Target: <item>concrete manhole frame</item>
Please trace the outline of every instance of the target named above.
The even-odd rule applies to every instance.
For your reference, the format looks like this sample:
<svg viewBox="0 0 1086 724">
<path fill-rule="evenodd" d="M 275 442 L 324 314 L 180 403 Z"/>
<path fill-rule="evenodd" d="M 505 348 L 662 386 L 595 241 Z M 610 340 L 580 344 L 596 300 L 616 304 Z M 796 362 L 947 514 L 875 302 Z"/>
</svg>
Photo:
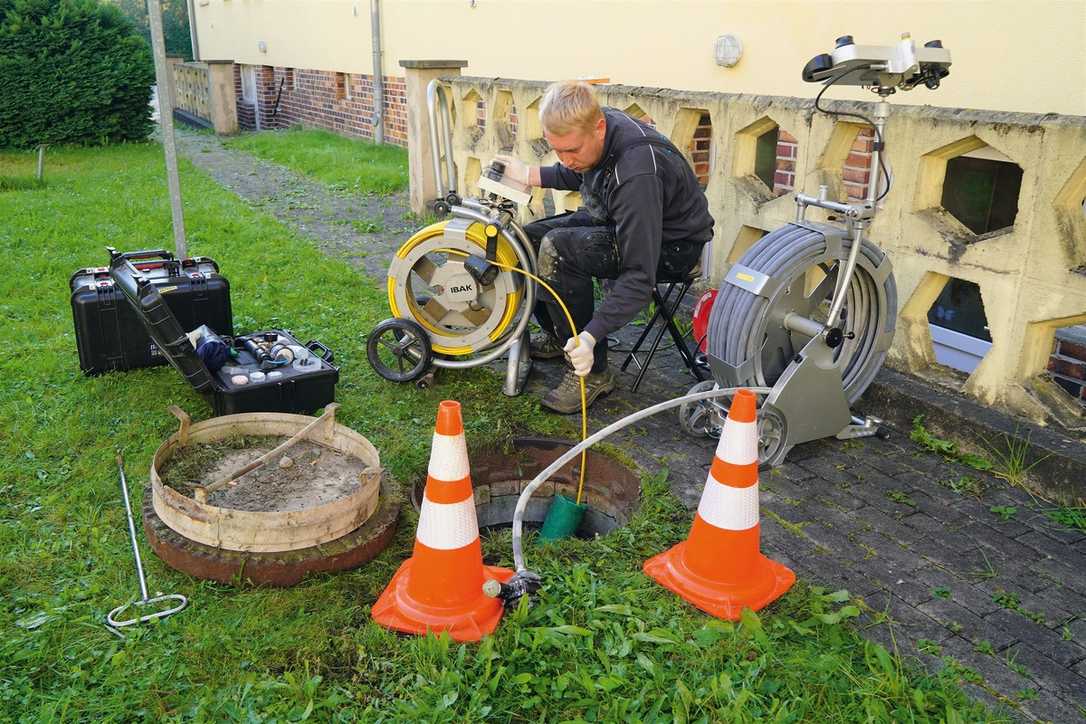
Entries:
<svg viewBox="0 0 1086 724">
<path fill-rule="evenodd" d="M 511 442 L 511 452 L 496 447 L 470 452 L 471 475 L 480 529 L 507 527 L 512 523 L 513 515 L 521 490 L 543 469 L 572 446 L 571 442 L 537 437 L 519 437 Z M 585 483 L 585 499 L 588 509 L 577 532 L 577 537 L 588 538 L 605 534 L 628 523 L 640 505 L 641 480 L 639 475 L 614 457 L 591 449 L 588 453 Z M 524 519 L 527 525 L 536 526 L 543 522 L 555 491 L 571 499 L 576 498 L 580 461 L 579 456 L 559 470 L 557 474 L 538 489 L 527 506 Z M 419 480 L 412 490 L 412 504 L 418 510 L 425 486 L 425 480 Z"/>
</svg>

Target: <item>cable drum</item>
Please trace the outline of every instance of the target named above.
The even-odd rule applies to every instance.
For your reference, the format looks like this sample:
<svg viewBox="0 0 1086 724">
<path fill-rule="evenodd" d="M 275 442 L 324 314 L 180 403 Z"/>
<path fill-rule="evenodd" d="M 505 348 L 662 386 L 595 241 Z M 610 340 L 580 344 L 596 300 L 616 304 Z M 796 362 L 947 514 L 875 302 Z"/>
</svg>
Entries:
<svg viewBox="0 0 1086 724">
<path fill-rule="evenodd" d="M 773 386 L 792 360 L 811 338 L 783 327 L 784 317 L 791 312 L 819 321 L 825 321 L 842 261 L 828 244 L 825 234 L 812 225 L 788 224 L 764 236 L 743 255 L 737 263 L 771 277 L 762 295 L 724 282 L 711 312 L 708 329 L 708 354 L 740 370 L 737 380 L 717 380 L 724 385 Z M 865 241 L 857 258 L 856 269 L 848 287 L 840 321 L 845 337 L 834 358 L 841 369 L 846 399 L 852 404 L 863 394 L 882 364 L 893 338 L 897 308 L 897 292 L 889 260 L 879 247 Z M 840 255 L 847 257 L 852 241 L 843 240 Z"/>
</svg>

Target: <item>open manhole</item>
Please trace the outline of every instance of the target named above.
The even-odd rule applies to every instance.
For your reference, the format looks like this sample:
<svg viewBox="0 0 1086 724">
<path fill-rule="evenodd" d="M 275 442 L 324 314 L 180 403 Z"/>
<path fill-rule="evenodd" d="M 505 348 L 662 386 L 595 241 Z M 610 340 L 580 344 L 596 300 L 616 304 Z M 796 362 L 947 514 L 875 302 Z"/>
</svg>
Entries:
<svg viewBox="0 0 1086 724">
<path fill-rule="evenodd" d="M 571 447 L 571 443 L 541 438 L 518 438 L 513 440 L 511 449 L 474 451 L 470 453 L 471 476 L 479 526 L 483 530 L 511 526 L 518 498 L 523 488 L 540 472 Z M 575 535 L 584 538 L 605 535 L 620 526 L 626 525 L 640 504 L 640 478 L 625 465 L 608 455 L 590 450 L 587 456 L 584 500 L 589 506 Z M 577 456 L 537 489 L 527 507 L 524 519 L 526 526 L 538 528 L 542 523 L 556 491 L 571 499 L 576 498 L 581 456 Z M 412 502 L 417 510 L 424 494 L 425 479 L 416 484 L 412 492 Z"/>
</svg>

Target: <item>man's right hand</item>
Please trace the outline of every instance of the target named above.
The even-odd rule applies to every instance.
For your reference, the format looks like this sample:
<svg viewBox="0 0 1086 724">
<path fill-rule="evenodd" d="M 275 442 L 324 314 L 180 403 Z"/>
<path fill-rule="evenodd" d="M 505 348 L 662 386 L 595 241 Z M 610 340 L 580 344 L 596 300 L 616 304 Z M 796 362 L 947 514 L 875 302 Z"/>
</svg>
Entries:
<svg viewBox="0 0 1086 724">
<path fill-rule="evenodd" d="M 533 186 L 530 177 L 530 167 L 518 159 L 509 155 L 501 154 L 495 156 L 493 160 L 501 162 L 505 165 L 505 169 L 504 176 L 510 180 L 525 186 Z"/>
</svg>

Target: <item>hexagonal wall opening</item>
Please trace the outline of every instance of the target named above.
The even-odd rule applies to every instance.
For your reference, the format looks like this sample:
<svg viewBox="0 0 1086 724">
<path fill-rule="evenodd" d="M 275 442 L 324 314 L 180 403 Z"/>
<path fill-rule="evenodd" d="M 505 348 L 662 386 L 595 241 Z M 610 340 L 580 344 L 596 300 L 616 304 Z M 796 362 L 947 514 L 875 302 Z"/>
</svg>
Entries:
<svg viewBox="0 0 1086 724">
<path fill-rule="evenodd" d="M 493 112 L 495 131 L 499 146 L 503 152 L 512 152 L 516 141 L 518 119 L 512 93 L 506 90 L 498 90 Z"/>
<path fill-rule="evenodd" d="M 935 359 L 936 363 L 967 374 L 971 374 L 991 348 L 992 341 L 980 289 L 976 283 L 955 277 L 947 277 L 945 285 L 929 309 L 927 315 Z"/>
<path fill-rule="evenodd" d="M 798 140 L 769 117 L 763 117 L 736 133 L 733 173 L 736 177 L 749 179 L 756 186 L 748 186 L 748 191 L 756 196 L 762 195 L 769 198 L 775 198 L 795 190 L 798 153 Z"/>
<path fill-rule="evenodd" d="M 1078 324 L 1055 328 L 1055 338 L 1046 369 L 1046 373 L 1054 383 L 1082 408 L 1083 413 L 1086 414 L 1086 324 Z"/>
<path fill-rule="evenodd" d="M 470 89 L 463 97 L 460 116 L 466 130 L 474 143 L 481 139 L 485 132 L 486 120 L 486 101 L 476 90 Z"/>
<path fill-rule="evenodd" d="M 968 244 L 988 236 L 1011 230 L 1017 217 L 1018 203 L 1024 172 L 1015 161 L 975 136 L 970 136 L 930 152 L 922 157 L 920 178 L 917 187 L 917 210 L 945 236 L 959 237 L 960 241 Z"/>
<path fill-rule="evenodd" d="M 712 170 L 712 123 L 710 114 L 705 111 L 699 111 L 697 117 L 696 125 L 685 149 L 689 157 L 699 184 L 703 190 L 707 188 Z"/>
<path fill-rule="evenodd" d="M 738 233 L 734 243 L 727 257 L 727 263 L 736 263 L 754 244 L 768 233 L 766 230 L 751 226 L 746 225 L 742 225 Z"/>
<path fill-rule="evenodd" d="M 1086 275 L 1086 158 L 1083 158 L 1054 199 L 1054 207 L 1060 222 L 1057 231 L 1068 260 L 1068 266 L 1072 272 Z"/>
<path fill-rule="evenodd" d="M 1017 214 L 1023 171 L 1019 165 L 989 146 L 985 146 L 947 161 L 941 205 L 975 234 L 981 235 L 1013 226 Z"/>
<path fill-rule="evenodd" d="M 636 103 L 633 103 L 623 110 L 624 112 L 631 117 L 644 123 L 654 128 L 656 124 L 653 118 Z"/>
</svg>

